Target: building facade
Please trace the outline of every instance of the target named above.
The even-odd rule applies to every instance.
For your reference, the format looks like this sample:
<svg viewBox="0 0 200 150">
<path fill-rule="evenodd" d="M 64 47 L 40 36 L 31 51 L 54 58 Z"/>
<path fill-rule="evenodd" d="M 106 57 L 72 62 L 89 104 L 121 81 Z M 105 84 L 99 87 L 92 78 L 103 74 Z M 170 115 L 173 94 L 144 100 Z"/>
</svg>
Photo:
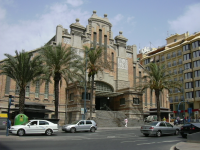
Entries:
<svg viewBox="0 0 200 150">
<path fill-rule="evenodd" d="M 145 55 L 143 55 L 141 60 L 144 66 L 151 62 L 157 62 L 164 65 L 169 68 L 169 73 L 171 74 L 171 78 L 168 80 L 181 81 L 183 85 L 181 90 L 177 89 L 170 89 L 170 93 L 165 95 L 168 99 L 170 103 L 170 109 L 174 111 L 174 116 L 190 116 L 193 118 L 199 118 L 200 102 L 200 32 L 191 35 L 187 32 L 181 35 L 177 34 L 172 35 L 166 39 L 166 45 L 157 49 L 157 50 L 150 52 Z M 192 108 L 192 113 L 188 115 L 188 108 Z"/>
<path fill-rule="evenodd" d="M 93 101 L 93 117 L 95 117 L 95 110 L 105 110 L 122 111 L 130 118 L 143 118 L 144 113 L 150 109 L 148 108 L 156 107 L 155 96 L 149 96 L 150 92 L 147 90 L 143 93 L 135 90 L 135 86 L 139 81 L 138 77 L 142 77 L 143 73 L 142 67 L 137 59 L 137 49 L 136 45 L 126 45 L 128 39 L 124 37 L 121 31 L 120 31 L 118 36 L 113 37 L 112 29 L 112 25 L 105 14 L 103 18 L 97 16 L 96 11 L 93 11 L 92 17 L 88 19 L 88 25 L 85 27 L 80 24 L 78 19 L 70 25 L 70 32 L 59 24 L 56 28 L 56 33 L 54 37 L 46 43 L 49 44 L 56 45 L 60 43 L 64 45 L 71 46 L 75 52 L 83 58 L 85 57 L 83 46 L 91 46 L 92 43 L 95 46 L 105 46 L 104 59 L 111 59 L 112 63 L 112 70 L 105 70 L 101 73 L 99 72 L 95 77 L 95 87 L 93 97 L 90 97 L 90 89 L 87 89 L 86 104 L 87 113 L 85 119 L 89 118 L 90 99 Z M 84 108 L 84 90 L 83 86 L 76 84 L 71 84 L 68 86 L 63 82 L 59 95 L 59 117 L 60 121 L 59 124 L 69 123 L 75 120 L 81 119 L 83 116 L 81 113 L 81 108 Z M 54 118 L 54 97 L 54 92 L 53 83 L 44 83 L 41 85 L 37 82 L 35 85 L 29 84 L 26 89 L 26 102 L 36 103 L 45 105 L 46 109 L 50 110 L 45 113 L 45 118 Z M 0 102 L 0 113 L 3 113 L 7 111 L 8 96 L 11 95 L 15 96 L 15 103 L 18 104 L 19 90 L 15 82 L 7 76 L 0 76 Z M 39 48 L 29 52 L 36 56 L 41 48 Z M 163 106 L 168 107 L 169 105 L 163 102 Z M 3 63 L 2 59 L 1 63 Z"/>
</svg>

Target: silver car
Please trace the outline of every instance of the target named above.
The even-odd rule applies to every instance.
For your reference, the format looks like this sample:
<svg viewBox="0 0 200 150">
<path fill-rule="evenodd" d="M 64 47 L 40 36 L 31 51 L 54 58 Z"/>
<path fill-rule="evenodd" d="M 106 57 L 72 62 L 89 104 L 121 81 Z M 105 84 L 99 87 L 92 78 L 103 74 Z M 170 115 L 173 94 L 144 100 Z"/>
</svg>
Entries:
<svg viewBox="0 0 200 150">
<path fill-rule="evenodd" d="M 81 120 L 79 121 L 75 121 L 71 124 L 69 124 L 62 126 L 62 131 L 74 133 L 77 131 L 86 131 L 95 132 L 96 129 L 97 131 L 97 125 L 95 121 L 91 120 Z"/>
<path fill-rule="evenodd" d="M 172 125 L 170 123 L 162 121 L 155 121 L 150 123 L 149 123 L 146 125 L 141 126 L 141 130 L 140 128 L 141 133 L 142 133 L 146 136 L 153 135 L 157 135 L 155 136 L 159 137 L 163 134 L 171 134 L 178 135 L 179 133 L 180 128 Z"/>
</svg>

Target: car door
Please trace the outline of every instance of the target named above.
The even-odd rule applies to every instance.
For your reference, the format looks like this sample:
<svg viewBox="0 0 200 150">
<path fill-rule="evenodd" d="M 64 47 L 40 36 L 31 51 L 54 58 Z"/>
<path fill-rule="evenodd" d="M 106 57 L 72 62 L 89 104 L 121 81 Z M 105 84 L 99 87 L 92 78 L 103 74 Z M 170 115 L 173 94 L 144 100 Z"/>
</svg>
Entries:
<svg viewBox="0 0 200 150">
<path fill-rule="evenodd" d="M 165 122 L 160 122 L 158 130 L 161 130 L 162 134 L 166 134 L 166 130 L 167 131 Z"/>
<path fill-rule="evenodd" d="M 27 133 L 38 133 L 39 132 L 38 127 L 38 121 L 32 121 L 32 123 L 31 121 L 27 127 L 26 132 Z"/>
<path fill-rule="evenodd" d="M 84 130 L 85 122 L 86 121 L 82 120 L 78 122 L 80 123 L 77 124 L 76 130 L 79 131 L 83 131 Z"/>
<path fill-rule="evenodd" d="M 39 126 L 38 127 L 39 133 L 45 133 L 46 129 L 49 127 L 49 123 L 45 121 L 39 121 Z"/>
<path fill-rule="evenodd" d="M 85 130 L 88 130 L 89 131 L 92 125 L 92 121 L 88 120 L 86 120 Z"/>
<path fill-rule="evenodd" d="M 170 123 L 166 122 L 167 129 L 166 130 L 167 133 L 165 134 L 171 134 L 175 133 L 175 129 Z"/>
</svg>

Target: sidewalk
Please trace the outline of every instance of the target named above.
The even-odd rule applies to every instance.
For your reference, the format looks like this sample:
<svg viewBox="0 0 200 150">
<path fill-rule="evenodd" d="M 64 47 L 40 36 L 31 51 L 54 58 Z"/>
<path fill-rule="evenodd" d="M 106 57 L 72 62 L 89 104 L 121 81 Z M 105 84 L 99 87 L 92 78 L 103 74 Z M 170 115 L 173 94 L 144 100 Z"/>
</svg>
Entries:
<svg viewBox="0 0 200 150">
<path fill-rule="evenodd" d="M 170 148 L 170 150 L 199 150 L 200 148 L 200 143 L 194 143 L 184 142 L 180 142 Z"/>
</svg>

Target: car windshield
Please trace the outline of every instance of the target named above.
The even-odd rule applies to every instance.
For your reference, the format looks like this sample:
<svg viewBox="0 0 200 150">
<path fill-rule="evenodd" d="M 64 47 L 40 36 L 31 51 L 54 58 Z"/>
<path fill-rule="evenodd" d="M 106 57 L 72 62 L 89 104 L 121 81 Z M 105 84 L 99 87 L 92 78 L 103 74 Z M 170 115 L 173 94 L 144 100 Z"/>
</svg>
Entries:
<svg viewBox="0 0 200 150">
<path fill-rule="evenodd" d="M 72 122 L 72 124 L 76 124 L 80 121 L 79 120 L 75 120 L 77 121 Z"/>
<path fill-rule="evenodd" d="M 159 123 L 157 122 L 151 122 L 146 125 L 155 126 Z"/>
</svg>

